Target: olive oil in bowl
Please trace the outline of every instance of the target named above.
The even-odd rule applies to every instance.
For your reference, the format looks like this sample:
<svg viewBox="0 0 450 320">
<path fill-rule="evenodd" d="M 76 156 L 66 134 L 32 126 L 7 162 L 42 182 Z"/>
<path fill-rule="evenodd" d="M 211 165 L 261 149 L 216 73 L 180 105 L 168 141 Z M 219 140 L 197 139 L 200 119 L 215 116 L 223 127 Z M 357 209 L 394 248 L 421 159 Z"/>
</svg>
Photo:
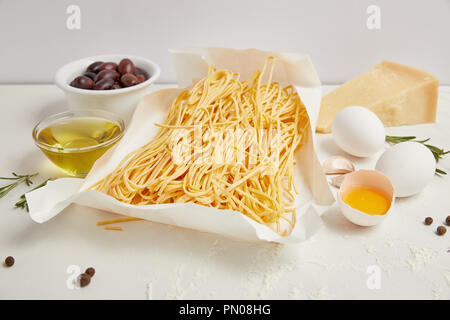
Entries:
<svg viewBox="0 0 450 320">
<path fill-rule="evenodd" d="M 99 158 L 122 137 L 124 128 L 123 121 L 116 116 L 107 112 L 96 110 L 81 110 L 79 111 L 69 112 L 58 114 L 48 118 L 37 125 L 33 132 L 33 136 L 37 145 L 52 162 L 66 173 L 73 176 L 85 176 L 90 170 L 95 161 Z"/>
</svg>

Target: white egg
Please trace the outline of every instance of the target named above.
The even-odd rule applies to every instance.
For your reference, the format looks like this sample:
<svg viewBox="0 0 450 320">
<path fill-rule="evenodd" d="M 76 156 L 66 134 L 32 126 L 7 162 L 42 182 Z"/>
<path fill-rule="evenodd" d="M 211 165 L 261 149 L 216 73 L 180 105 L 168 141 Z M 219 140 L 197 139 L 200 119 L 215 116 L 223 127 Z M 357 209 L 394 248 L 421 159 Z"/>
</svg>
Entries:
<svg viewBox="0 0 450 320">
<path fill-rule="evenodd" d="M 391 147 L 384 152 L 378 160 L 375 168 L 387 176 L 391 181 L 394 187 L 395 197 L 407 197 L 418 193 L 434 178 L 436 167 L 436 162 L 432 153 L 427 147 L 420 143 L 414 142 L 402 142 Z"/>
<path fill-rule="evenodd" d="M 332 135 L 336 143 L 341 149 L 350 154 L 359 157 L 365 157 L 373 155 L 383 149 L 385 142 L 385 130 L 383 124 L 376 114 L 366 108 L 358 106 L 351 106 L 343 109 L 335 116 L 332 125 Z"/>
</svg>

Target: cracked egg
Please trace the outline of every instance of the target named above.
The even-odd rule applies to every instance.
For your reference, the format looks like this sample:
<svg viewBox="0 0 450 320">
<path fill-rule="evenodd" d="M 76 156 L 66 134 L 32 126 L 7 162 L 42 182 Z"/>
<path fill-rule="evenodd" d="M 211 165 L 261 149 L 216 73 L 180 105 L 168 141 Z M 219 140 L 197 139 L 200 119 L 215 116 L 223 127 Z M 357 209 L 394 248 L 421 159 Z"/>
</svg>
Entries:
<svg viewBox="0 0 450 320">
<path fill-rule="evenodd" d="M 394 189 L 392 184 L 388 178 L 380 172 L 373 170 L 360 170 L 346 174 L 338 193 L 338 201 L 342 214 L 353 223 L 362 226 L 372 226 L 379 223 L 391 214 L 394 203 Z"/>
</svg>

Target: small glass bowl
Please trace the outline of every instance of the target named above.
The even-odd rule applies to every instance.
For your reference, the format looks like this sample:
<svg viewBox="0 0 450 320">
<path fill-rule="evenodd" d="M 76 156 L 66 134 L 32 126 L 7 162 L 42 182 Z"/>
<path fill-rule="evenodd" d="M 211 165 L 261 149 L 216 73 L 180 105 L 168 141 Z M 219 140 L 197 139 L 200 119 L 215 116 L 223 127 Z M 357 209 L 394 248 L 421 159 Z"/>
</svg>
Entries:
<svg viewBox="0 0 450 320">
<path fill-rule="evenodd" d="M 34 127 L 32 135 L 36 146 L 46 155 L 49 160 L 68 175 L 78 177 L 83 177 L 87 175 L 95 162 L 99 158 L 111 147 L 122 138 L 124 132 L 125 126 L 123 119 L 113 113 L 102 110 L 97 110 L 84 109 L 59 113 L 48 117 L 41 121 Z M 39 140 L 39 135 L 41 131 L 56 123 L 66 120 L 77 118 L 95 118 L 112 122 L 118 125 L 120 132 L 110 139 L 95 145 L 77 148 L 54 147 Z"/>
</svg>

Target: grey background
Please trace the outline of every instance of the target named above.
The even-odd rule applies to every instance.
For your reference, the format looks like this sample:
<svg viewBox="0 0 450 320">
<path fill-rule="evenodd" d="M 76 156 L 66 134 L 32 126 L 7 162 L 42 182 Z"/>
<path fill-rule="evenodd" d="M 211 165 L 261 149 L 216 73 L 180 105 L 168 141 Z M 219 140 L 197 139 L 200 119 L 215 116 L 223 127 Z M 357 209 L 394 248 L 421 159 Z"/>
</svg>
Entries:
<svg viewBox="0 0 450 320">
<path fill-rule="evenodd" d="M 213 46 L 243 48 L 254 48 L 310 54 L 323 83 L 340 83 L 367 70 L 373 65 L 385 59 L 391 60 L 424 69 L 438 77 L 442 84 L 450 84 L 450 0 L 317 0 L 313 1 L 275 0 L 127 0 L 71 0 L 0 0 L 0 83 L 51 83 L 56 69 L 68 61 L 87 56 L 108 53 L 119 53 L 140 55 L 151 59 L 160 64 L 162 71 L 159 83 L 174 82 L 175 76 L 167 49 L 189 46 Z M 72 3 L 81 7 L 81 30 L 68 30 L 66 26 L 66 7 Z M 368 30 L 366 26 L 367 15 L 366 10 L 371 3 L 381 8 L 381 30 Z"/>
</svg>

